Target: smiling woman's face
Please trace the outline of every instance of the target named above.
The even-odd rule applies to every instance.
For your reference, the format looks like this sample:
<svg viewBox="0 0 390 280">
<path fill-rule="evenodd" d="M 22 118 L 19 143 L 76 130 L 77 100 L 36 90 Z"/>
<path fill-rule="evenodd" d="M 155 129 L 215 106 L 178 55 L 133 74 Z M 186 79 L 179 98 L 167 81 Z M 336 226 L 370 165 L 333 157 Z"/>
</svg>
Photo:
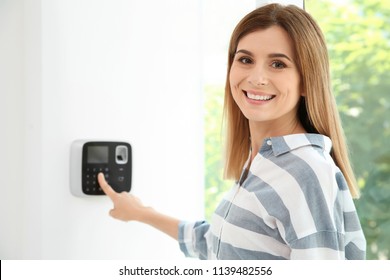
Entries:
<svg viewBox="0 0 390 280">
<path fill-rule="evenodd" d="M 292 42 L 285 30 L 279 26 L 276 25 L 266 29 L 254 31 L 245 36 L 239 41 L 233 63 L 231 67 L 229 76 L 232 95 L 235 101 L 246 118 L 251 122 L 255 122 L 266 123 L 270 125 L 286 124 L 297 120 L 297 110 L 299 101 L 302 95 L 300 84 L 300 76 L 294 60 L 294 50 Z"/>
</svg>

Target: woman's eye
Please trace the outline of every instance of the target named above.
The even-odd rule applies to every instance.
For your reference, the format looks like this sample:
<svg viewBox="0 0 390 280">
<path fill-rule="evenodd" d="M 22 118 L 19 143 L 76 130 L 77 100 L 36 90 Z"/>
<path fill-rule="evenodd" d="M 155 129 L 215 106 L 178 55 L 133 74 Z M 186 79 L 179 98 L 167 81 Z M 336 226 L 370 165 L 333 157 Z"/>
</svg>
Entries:
<svg viewBox="0 0 390 280">
<path fill-rule="evenodd" d="M 249 58 L 247 57 L 243 57 L 238 59 L 241 63 L 246 64 L 251 64 L 252 62 L 253 61 Z"/>
<path fill-rule="evenodd" d="M 286 64 L 280 61 L 273 61 L 271 64 L 272 67 L 276 69 L 282 69 L 286 67 Z"/>
</svg>

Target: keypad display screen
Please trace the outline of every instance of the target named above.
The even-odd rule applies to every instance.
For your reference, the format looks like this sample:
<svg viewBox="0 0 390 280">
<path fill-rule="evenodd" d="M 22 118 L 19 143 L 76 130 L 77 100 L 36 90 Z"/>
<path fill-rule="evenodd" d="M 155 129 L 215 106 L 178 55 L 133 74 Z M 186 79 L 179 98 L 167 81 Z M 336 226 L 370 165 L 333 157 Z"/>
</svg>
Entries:
<svg viewBox="0 0 390 280">
<path fill-rule="evenodd" d="M 103 164 L 108 163 L 109 159 L 109 147 L 107 146 L 88 146 L 87 155 L 87 163 L 92 164 Z"/>
</svg>

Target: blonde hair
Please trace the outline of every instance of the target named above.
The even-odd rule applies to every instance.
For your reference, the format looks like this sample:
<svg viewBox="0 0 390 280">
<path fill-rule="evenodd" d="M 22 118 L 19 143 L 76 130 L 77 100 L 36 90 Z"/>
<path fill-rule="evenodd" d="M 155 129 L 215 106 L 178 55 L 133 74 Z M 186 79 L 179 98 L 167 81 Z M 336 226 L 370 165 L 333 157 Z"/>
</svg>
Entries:
<svg viewBox="0 0 390 280">
<path fill-rule="evenodd" d="M 242 113 L 232 97 L 230 86 L 229 74 L 233 61 L 238 43 L 242 37 L 252 32 L 278 25 L 287 31 L 294 45 L 295 51 L 295 61 L 300 74 L 302 91 L 306 95 L 301 100 L 298 111 L 298 117 L 307 132 L 321 134 L 329 137 L 333 144 L 331 155 L 335 163 L 343 173 L 353 197 L 358 198 L 359 191 L 349 158 L 345 138 L 335 100 L 331 90 L 328 53 L 324 37 L 319 27 L 312 17 L 305 11 L 293 5 L 285 6 L 278 4 L 270 4 L 257 9 L 245 16 L 237 25 L 231 37 L 228 54 L 228 68 L 225 89 L 224 115 L 226 124 L 226 147 L 225 178 L 239 180 L 242 169 L 249 155 L 250 147 L 250 134 L 248 121 Z"/>
</svg>

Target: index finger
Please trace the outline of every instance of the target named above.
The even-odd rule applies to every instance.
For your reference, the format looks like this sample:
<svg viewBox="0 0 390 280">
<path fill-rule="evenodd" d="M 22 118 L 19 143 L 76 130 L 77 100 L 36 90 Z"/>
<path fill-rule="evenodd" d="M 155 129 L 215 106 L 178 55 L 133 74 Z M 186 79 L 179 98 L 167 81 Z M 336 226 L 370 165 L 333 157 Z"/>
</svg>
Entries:
<svg viewBox="0 0 390 280">
<path fill-rule="evenodd" d="M 113 199 L 117 193 L 113 190 L 111 186 L 106 181 L 103 173 L 99 173 L 98 176 L 98 182 L 100 186 L 106 195 Z"/>
</svg>

